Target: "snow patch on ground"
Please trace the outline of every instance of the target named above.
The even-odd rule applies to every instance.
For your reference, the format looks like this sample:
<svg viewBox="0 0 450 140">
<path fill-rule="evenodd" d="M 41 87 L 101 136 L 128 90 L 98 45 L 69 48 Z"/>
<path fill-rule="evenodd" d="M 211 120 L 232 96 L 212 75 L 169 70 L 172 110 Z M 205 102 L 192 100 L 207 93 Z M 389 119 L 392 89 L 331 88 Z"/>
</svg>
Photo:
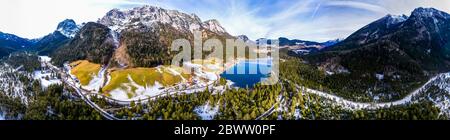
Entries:
<svg viewBox="0 0 450 140">
<path fill-rule="evenodd" d="M 33 77 L 35 80 L 39 80 L 41 84 L 41 85 L 43 88 L 47 88 L 49 86 L 53 84 L 60 84 L 62 83 L 61 80 L 54 76 L 53 77 L 51 71 L 44 70 L 40 70 L 38 71 L 34 71 L 33 73 Z"/>
<path fill-rule="evenodd" d="M 156 69 L 159 73 L 163 73 L 161 69 L 161 67 L 156 67 Z"/>
<path fill-rule="evenodd" d="M 43 62 L 50 62 L 52 59 L 50 57 L 46 56 L 39 56 L 40 61 Z"/>
<path fill-rule="evenodd" d="M 95 77 L 94 75 L 93 78 L 89 83 L 88 85 L 84 86 L 82 86 L 83 88 L 84 89 L 92 91 L 97 91 L 102 87 L 105 82 L 105 80 L 104 76 L 106 71 L 106 67 L 102 67 L 102 68 Z"/>
<path fill-rule="evenodd" d="M 120 89 L 116 89 L 112 91 L 108 94 L 110 94 L 112 99 L 114 99 L 122 101 L 126 101 L 130 100 L 128 96 L 127 97 L 127 92 L 124 90 Z"/>
<path fill-rule="evenodd" d="M 202 119 L 203 120 L 213 120 L 215 116 L 216 116 L 219 111 L 219 106 L 217 105 L 214 107 L 211 106 L 209 102 L 208 101 L 205 105 L 199 106 L 194 109 L 194 110 Z"/>
<path fill-rule="evenodd" d="M 436 107 L 441 111 L 440 115 L 444 115 L 448 117 L 450 117 L 450 95 L 447 91 L 447 95 L 441 96 L 442 97 L 438 97 L 435 99 L 429 98 L 429 100 L 433 102 Z"/>
<path fill-rule="evenodd" d="M 301 110 L 299 109 L 295 109 L 294 115 L 293 115 L 296 120 L 298 120 L 302 118 Z"/>
<path fill-rule="evenodd" d="M 436 107 L 439 108 L 441 112 L 440 115 L 442 115 L 446 116 L 450 118 L 450 73 L 448 73 L 443 76 L 437 78 L 435 82 L 433 84 L 443 90 L 444 90 L 444 93 L 438 94 L 430 94 L 428 95 L 428 99 L 433 102 Z"/>
<path fill-rule="evenodd" d="M 150 97 L 158 96 L 159 95 L 163 92 L 164 86 L 158 82 L 155 82 L 155 84 L 151 86 L 150 85 L 142 86 L 135 83 L 131 77 L 132 76 L 128 76 L 129 83 L 127 83 L 121 84 L 126 88 L 117 88 L 110 92 L 111 98 L 122 101 L 132 101 L 148 99 Z M 131 98 L 127 95 L 130 94 L 134 94 Z M 132 88 L 135 88 L 135 91 L 133 92 Z"/>
<path fill-rule="evenodd" d="M 23 76 L 24 76 L 31 79 L 32 75 L 26 72 L 19 71 L 15 71 L 12 67 L 6 64 L 2 64 L 4 65 L 0 65 L 0 91 L 3 91 L 3 95 L 4 94 L 9 97 L 16 98 L 20 98 L 21 100 L 24 104 L 28 104 L 28 100 L 27 96 L 31 94 L 23 89 L 28 85 L 25 85 L 22 81 L 18 79 L 18 77 Z"/>
<path fill-rule="evenodd" d="M 207 68 L 211 70 L 212 70 L 216 71 L 222 69 L 217 65 L 207 64 L 206 67 Z"/>
<path fill-rule="evenodd" d="M 187 67 L 195 69 L 194 70 L 194 74 L 199 77 L 206 79 L 209 81 L 217 81 L 220 77 L 219 75 L 213 72 L 207 72 L 202 70 L 203 66 L 199 64 L 195 64 L 188 62 L 182 63 Z"/>
<path fill-rule="evenodd" d="M 60 84 L 62 83 L 60 79 L 58 79 L 57 74 L 50 70 L 50 67 L 53 67 L 49 65 L 46 65 L 51 62 L 52 59 L 50 57 L 46 56 L 39 56 L 39 60 L 41 63 L 41 70 L 34 71 L 32 75 L 33 75 L 33 79 L 41 81 L 40 82 L 42 87 L 45 88 L 53 84 Z"/>
<path fill-rule="evenodd" d="M 4 113 L 0 111 L 0 120 L 5 120 L 5 118 Z"/>
<path fill-rule="evenodd" d="M 167 68 L 172 75 L 176 76 L 180 76 L 183 81 L 184 82 L 188 80 L 184 78 L 181 73 L 169 67 Z"/>
<path fill-rule="evenodd" d="M 379 80 L 383 80 L 384 78 L 384 74 L 375 74 L 376 78 Z"/>
<path fill-rule="evenodd" d="M 215 81 L 219 79 L 219 77 L 214 73 L 209 72 L 205 72 L 204 75 L 200 75 L 203 77 L 207 77 L 205 78 L 211 81 Z"/>
<path fill-rule="evenodd" d="M 176 76 L 181 75 L 181 73 L 176 71 L 177 70 L 175 70 L 171 68 L 167 68 L 171 74 Z"/>
<path fill-rule="evenodd" d="M 146 85 L 145 87 L 137 84 L 133 81 L 131 79 L 131 77 L 128 78 L 132 81 L 131 83 L 132 85 L 133 86 L 137 88 L 135 92 L 138 96 L 136 97 L 139 98 L 141 96 L 150 97 L 159 95 L 161 92 L 160 88 L 164 88 L 164 86 L 158 82 L 154 82 L 156 83 L 152 86 Z"/>
<path fill-rule="evenodd" d="M 199 64 L 195 64 L 188 62 L 186 62 L 182 64 L 184 65 L 184 66 L 192 68 L 200 68 L 203 66 Z"/>
<path fill-rule="evenodd" d="M 326 73 L 326 75 L 334 75 L 334 72 L 329 71 L 325 71 Z"/>
<path fill-rule="evenodd" d="M 435 85 L 439 86 L 442 89 L 450 89 L 450 84 L 441 81 L 450 79 L 450 73 L 444 73 L 436 76 L 432 78 L 426 83 L 421 87 L 412 92 L 407 96 L 400 100 L 391 102 L 379 103 L 364 103 L 351 101 L 335 95 L 328 93 L 296 85 L 295 84 L 296 88 L 311 94 L 314 94 L 318 96 L 326 98 L 333 101 L 338 105 L 342 107 L 351 110 L 372 109 L 371 110 L 382 108 L 386 108 L 399 105 L 404 105 L 404 104 L 413 102 L 413 98 L 427 90 L 430 86 Z M 291 83 L 293 82 L 289 81 L 287 81 Z"/>
</svg>

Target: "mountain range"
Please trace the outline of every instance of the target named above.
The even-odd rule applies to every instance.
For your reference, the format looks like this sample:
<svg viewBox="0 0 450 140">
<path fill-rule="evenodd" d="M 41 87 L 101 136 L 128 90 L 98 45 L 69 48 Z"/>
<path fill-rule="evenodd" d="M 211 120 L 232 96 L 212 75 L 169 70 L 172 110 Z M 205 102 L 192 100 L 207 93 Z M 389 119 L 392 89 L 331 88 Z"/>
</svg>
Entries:
<svg viewBox="0 0 450 140">
<path fill-rule="evenodd" d="M 15 35 L 6 33 L 0 32 L 0 57 L 4 56 L 16 51 L 22 50 L 33 45 L 35 42 L 35 40 L 32 40 L 24 38 L 19 37 Z"/>
<path fill-rule="evenodd" d="M 173 10 L 169 10 L 152 6 L 144 6 L 125 10 L 114 9 L 108 12 L 96 22 L 78 25 L 72 20 L 68 19 L 59 23 L 55 31 L 39 39 L 26 39 L 10 34 L 0 33 L 0 56 L 4 56 L 12 52 L 23 50 L 29 50 L 36 51 L 43 55 L 52 55 L 58 63 L 79 59 L 86 59 L 99 63 L 107 63 L 111 60 L 115 66 L 146 67 L 169 63 L 174 54 L 170 52 L 168 48 L 173 40 L 177 38 L 188 38 L 192 43 L 193 39 L 193 31 L 201 31 L 204 38 L 217 38 L 223 41 L 228 38 L 237 38 L 247 41 L 252 41 L 244 35 L 234 37 L 227 32 L 216 19 L 203 21 L 194 14 L 188 14 Z M 393 73 L 398 66 L 411 68 L 415 69 L 407 73 L 423 73 L 429 71 L 448 70 L 449 64 L 449 14 L 432 8 L 416 8 L 409 17 L 404 15 L 398 16 L 388 15 L 362 28 L 343 40 L 334 40 L 321 43 L 312 41 L 307 41 L 295 39 L 291 40 L 283 37 L 278 38 L 280 46 L 296 46 L 300 45 L 311 46 L 320 46 L 321 52 L 307 57 L 308 61 L 328 71 L 338 73 L 344 68 L 354 71 L 361 70 L 352 66 L 368 63 L 373 64 L 372 60 L 379 64 L 378 68 L 373 68 L 370 72 Z M 387 70 L 385 66 L 397 65 Z M 258 43 L 261 39 L 254 41 Z"/>
<path fill-rule="evenodd" d="M 342 85 L 328 85 L 341 89 L 358 89 L 360 90 L 344 91 L 350 93 L 358 92 L 359 93 L 367 91 L 367 89 L 378 89 L 378 93 L 398 93 L 410 90 L 416 87 L 417 83 L 423 82 L 430 77 L 438 73 L 450 71 L 450 15 L 446 13 L 433 8 L 418 8 L 413 11 L 409 17 L 403 15 L 399 16 L 388 15 L 363 27 L 342 41 L 334 45 L 323 50 L 319 53 L 302 57 L 309 63 L 328 73 L 335 74 L 330 76 L 343 81 L 349 81 Z"/>
<path fill-rule="evenodd" d="M 16 51 L 24 50 L 37 52 L 41 55 L 50 55 L 57 58 L 55 60 L 60 64 L 66 61 L 70 61 L 78 59 L 87 59 L 99 63 L 107 63 L 110 59 L 118 66 L 154 66 L 167 63 L 174 56 L 167 48 L 175 38 L 186 38 L 193 41 L 193 31 L 201 31 L 204 39 L 215 38 L 221 39 L 224 44 L 226 38 L 238 38 L 248 42 L 257 42 L 260 40 L 252 41 L 245 35 L 235 36 L 230 35 L 226 30 L 218 21 L 214 19 L 203 21 L 194 14 L 188 14 L 173 10 L 169 10 L 153 6 L 144 6 L 133 8 L 128 10 L 112 9 L 96 22 L 85 23 L 78 25 L 71 19 L 67 19 L 59 23 L 55 31 L 39 39 L 29 39 L 21 38 L 11 34 L 5 34 L 0 37 L 0 49 L 2 49 L 0 57 Z M 321 48 L 330 46 L 338 42 L 338 40 L 321 43 L 294 39 L 292 40 L 280 36 L 280 46 L 317 45 Z M 90 52 L 93 50 L 98 50 L 99 44 L 103 44 L 108 40 L 112 46 L 114 51 L 98 52 Z M 91 58 L 92 55 L 108 58 L 109 59 L 100 61 L 100 58 Z M 152 52 L 149 54 L 140 54 L 135 52 Z M 76 53 L 72 53 L 73 50 L 80 50 Z M 99 48 L 105 49 L 103 46 Z M 101 34 L 96 33 L 101 32 Z"/>
<path fill-rule="evenodd" d="M 112 66 L 127 67 L 152 67 L 164 64 L 169 64 L 176 53 L 171 52 L 169 47 L 174 39 L 185 38 L 189 40 L 193 43 L 194 31 L 200 31 L 204 40 L 211 38 L 216 38 L 224 42 L 228 38 L 236 38 L 227 33 L 217 20 L 208 20 L 203 22 L 199 17 L 193 14 L 187 14 L 174 10 L 167 10 L 162 8 L 151 6 L 144 6 L 126 10 L 114 9 L 110 11 L 96 22 L 92 22 L 85 24 L 69 43 L 58 49 L 52 55 L 59 64 L 66 61 L 71 61 L 81 59 L 86 59 L 93 62 L 105 64 L 111 62 Z"/>
<path fill-rule="evenodd" d="M 13 52 L 20 51 L 35 51 L 42 55 L 47 55 L 52 52 L 57 48 L 65 44 L 69 40 L 78 32 L 80 25 L 76 25 L 75 21 L 70 19 L 66 19 L 58 24 L 57 28 L 54 32 L 47 35 L 43 37 L 35 39 L 30 39 L 22 38 L 12 34 L 4 33 L 0 32 L 0 57 L 7 55 Z"/>
<path fill-rule="evenodd" d="M 79 24 L 69 18 L 60 22 L 52 33 L 37 39 L 25 39 L 12 34 L 0 32 L 0 57 L 5 56 L 0 67 L 0 87 L 7 97 L 1 96 L 7 107 L 12 106 L 6 114 L 20 119 L 23 113 L 26 119 L 39 119 L 48 115 L 60 118 L 74 119 L 71 115 L 78 115 L 82 109 L 80 116 L 95 115 L 98 120 L 102 116 L 110 120 L 133 119 L 175 119 L 204 119 L 253 120 L 280 119 L 284 120 L 299 119 L 313 120 L 318 119 L 362 119 L 366 118 L 383 119 L 425 119 L 429 118 L 440 119 L 444 115 L 448 116 L 450 56 L 450 14 L 432 8 L 417 8 L 409 15 L 387 15 L 361 28 L 346 38 L 320 42 L 278 37 L 280 47 L 271 49 L 280 50 L 279 77 L 278 84 L 270 85 L 256 84 L 252 87 L 236 89 L 233 80 L 222 75 L 227 67 L 223 68 L 215 59 L 184 64 L 193 66 L 194 73 L 185 73 L 182 68 L 169 66 L 173 57 L 181 52 L 171 51 L 171 43 L 178 38 L 187 39 L 196 52 L 203 49 L 193 45 L 196 33 L 200 33 L 203 40 L 214 38 L 225 44 L 225 39 L 240 39 L 247 43 L 261 44 L 264 38 L 253 41 L 245 35 L 233 36 L 216 20 L 202 20 L 198 16 L 152 6 L 143 6 L 126 10 L 112 9 L 96 21 Z M 26 105 L 15 105 L 8 99 L 10 95 L 24 97 L 23 101 Z M 237 74 L 239 81 L 251 81 L 253 78 L 247 74 Z M 246 61 L 244 67 L 251 66 L 261 64 Z M 79 102 L 87 105 L 77 107 L 71 103 Z M 143 98 L 148 101 L 146 105 L 140 104 Z M 229 66 L 236 68 L 241 64 L 236 63 Z M 256 54 L 267 51 L 254 50 Z M 267 63 L 263 63 L 264 67 L 273 65 Z M 269 71 L 268 76 L 276 74 Z"/>
<path fill-rule="evenodd" d="M 373 63 L 361 58 L 370 57 L 368 56 L 361 57 L 351 56 L 359 54 L 354 52 L 363 51 L 363 54 L 384 54 L 382 55 L 377 55 L 377 63 L 386 64 L 381 62 L 398 62 L 402 60 L 409 62 L 413 65 L 421 68 L 419 69 L 436 71 L 443 70 L 448 70 L 450 65 L 450 43 L 450 15 L 444 12 L 431 8 L 417 8 L 412 12 L 410 17 L 404 16 L 396 16 L 388 15 L 360 29 L 341 42 L 325 50 L 324 53 L 317 55 L 319 56 L 330 55 L 334 54 L 334 56 L 326 57 L 322 57 L 327 59 L 340 58 L 340 62 L 349 63 L 354 61 L 346 60 L 342 60 L 342 58 L 357 58 L 368 63 Z M 403 59 L 395 59 L 391 57 L 400 57 Z M 397 60 L 395 61 L 391 61 L 387 59 Z M 381 53 L 383 51 L 386 53 Z"/>
<path fill-rule="evenodd" d="M 194 31 L 201 31 L 203 39 L 216 38 L 222 40 L 224 44 L 226 38 L 236 38 L 228 33 L 220 24 L 217 20 L 213 19 L 204 21 L 194 14 L 188 14 L 173 10 L 169 10 L 158 7 L 150 6 L 144 6 L 126 10 L 114 9 L 108 12 L 96 22 L 83 23 L 82 25 L 77 25 L 72 19 L 67 19 L 59 23 L 55 31 L 41 38 L 32 40 L 21 38 L 11 34 L 1 33 L 0 40 L 1 57 L 13 52 L 22 50 L 31 51 L 35 51 L 42 55 L 49 55 L 56 58 L 53 60 L 60 64 L 66 61 L 70 61 L 80 59 L 87 59 L 97 63 L 106 63 L 111 59 L 116 66 L 128 66 L 132 67 L 139 66 L 144 66 L 148 67 L 162 64 L 169 63 L 174 54 L 169 51 L 170 44 L 174 39 L 185 38 L 193 42 Z"/>
</svg>

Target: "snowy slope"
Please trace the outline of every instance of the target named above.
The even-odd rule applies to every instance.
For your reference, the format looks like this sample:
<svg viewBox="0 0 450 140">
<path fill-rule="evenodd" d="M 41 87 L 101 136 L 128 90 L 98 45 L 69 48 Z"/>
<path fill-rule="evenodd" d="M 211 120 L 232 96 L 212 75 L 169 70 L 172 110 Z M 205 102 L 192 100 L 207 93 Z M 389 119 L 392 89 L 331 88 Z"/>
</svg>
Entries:
<svg viewBox="0 0 450 140">
<path fill-rule="evenodd" d="M 119 33 L 123 30 L 134 26 L 140 24 L 150 27 L 159 24 L 165 24 L 169 25 L 178 30 L 184 32 L 192 32 L 196 30 L 208 29 L 213 32 L 220 34 L 226 33 L 226 30 L 219 24 L 217 20 L 210 20 L 202 22 L 200 18 L 194 14 L 188 14 L 184 13 L 174 10 L 169 10 L 158 7 L 152 6 L 145 6 L 141 7 L 138 7 L 127 10 L 114 9 L 108 12 L 103 18 L 99 19 L 98 23 L 102 24 Z"/>
<path fill-rule="evenodd" d="M 41 81 L 40 82 L 42 87 L 45 88 L 53 84 L 60 84 L 62 83 L 60 79 L 58 79 L 57 74 L 51 71 L 49 67 L 49 66 L 45 65 L 51 61 L 51 58 L 47 56 L 39 56 L 39 60 L 41 63 L 41 70 L 34 71 L 33 74 L 33 79 Z"/>
<path fill-rule="evenodd" d="M 427 102 L 431 101 L 440 111 L 440 116 L 444 118 L 450 118 L 450 73 L 445 73 L 439 74 L 431 79 L 421 87 L 407 95 L 407 96 L 400 100 L 389 102 L 380 103 L 356 102 L 348 100 L 330 93 L 322 92 L 317 90 L 311 89 L 294 84 L 298 90 L 302 90 L 304 94 L 312 94 L 328 100 L 322 100 L 321 104 L 328 104 L 334 106 L 338 106 L 350 111 L 365 110 L 375 110 L 383 108 L 388 108 L 396 106 L 401 106 L 423 102 Z M 302 118 L 300 110 L 296 110 L 292 115 L 297 119 Z M 281 106 L 282 109 L 286 106 Z M 288 79 L 286 81 L 291 83 Z"/>
<path fill-rule="evenodd" d="M 28 98 L 27 98 L 31 93 L 24 91 L 24 87 L 28 86 L 23 83 L 23 82 L 19 80 L 19 77 L 23 77 L 25 78 L 32 79 L 32 75 L 28 73 L 24 72 L 17 71 L 17 68 L 13 68 L 10 66 L 6 64 L 2 64 L 1 66 L 0 64 L 0 91 L 3 91 L 3 94 L 13 98 L 20 98 L 23 103 L 27 104 L 28 100 Z"/>
<path fill-rule="evenodd" d="M 76 24 L 74 20 L 70 19 L 67 19 L 63 21 L 58 24 L 56 32 L 57 31 L 58 31 L 65 36 L 69 38 L 73 38 L 80 29 L 80 26 Z"/>
<path fill-rule="evenodd" d="M 395 24 L 401 23 L 407 20 L 409 18 L 405 15 L 388 15 L 387 18 L 387 23 L 386 21 L 387 27 L 393 26 L 391 25 L 397 25 Z"/>
<path fill-rule="evenodd" d="M 0 113 L 0 120 L 5 120 L 4 114 L 1 112 Z"/>
<path fill-rule="evenodd" d="M 199 106 L 194 109 L 194 113 L 195 111 L 202 119 L 203 120 L 213 120 L 215 116 L 216 116 L 219 111 L 219 105 L 215 105 L 214 108 L 208 101 L 205 105 Z"/>
</svg>

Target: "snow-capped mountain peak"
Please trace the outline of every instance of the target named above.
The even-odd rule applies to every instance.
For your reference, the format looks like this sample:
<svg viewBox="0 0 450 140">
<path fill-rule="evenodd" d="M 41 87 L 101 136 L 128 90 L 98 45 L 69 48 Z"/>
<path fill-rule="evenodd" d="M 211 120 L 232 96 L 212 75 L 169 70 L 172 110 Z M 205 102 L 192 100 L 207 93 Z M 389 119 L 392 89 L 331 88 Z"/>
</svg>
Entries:
<svg viewBox="0 0 450 140">
<path fill-rule="evenodd" d="M 236 36 L 236 38 L 242 40 L 246 43 L 255 44 L 257 44 L 257 42 L 252 40 L 247 36 L 245 35 L 238 35 L 240 36 Z"/>
<path fill-rule="evenodd" d="M 103 17 L 97 22 L 102 24 L 119 33 L 124 29 L 131 28 L 137 25 L 144 25 L 148 27 L 152 27 L 156 24 L 164 24 L 169 25 L 174 28 L 180 31 L 187 32 L 193 32 L 194 30 L 198 30 L 207 29 L 213 32 L 218 33 L 226 33 L 225 29 L 215 20 L 209 20 L 203 23 L 200 18 L 194 14 L 188 14 L 180 12 L 176 10 L 169 10 L 154 6 L 150 6 L 146 6 L 133 8 L 132 9 L 124 10 L 114 9 L 110 11 Z"/>
<path fill-rule="evenodd" d="M 217 20 L 213 19 L 212 20 L 208 20 L 204 22 L 203 21 L 203 26 L 208 29 L 214 32 L 219 33 L 226 33 L 226 31 L 220 24 Z"/>
<path fill-rule="evenodd" d="M 414 17 L 418 19 L 430 18 L 437 19 L 435 18 L 446 19 L 446 20 L 450 19 L 450 14 L 443 12 L 433 8 L 425 8 L 419 7 L 421 8 L 417 8 L 412 12 L 411 17 Z"/>
<path fill-rule="evenodd" d="M 75 22 L 75 21 L 71 19 L 67 19 L 59 23 L 57 27 L 57 31 L 58 31 L 65 36 L 71 38 L 73 38 L 79 30 L 80 28 Z"/>
<path fill-rule="evenodd" d="M 389 26 L 404 22 L 405 21 L 408 19 L 408 16 L 404 15 L 387 15 L 387 24 L 388 28 Z"/>
<path fill-rule="evenodd" d="M 241 35 L 237 36 L 237 38 L 243 40 L 245 42 L 249 41 L 249 38 L 245 35 Z"/>
</svg>

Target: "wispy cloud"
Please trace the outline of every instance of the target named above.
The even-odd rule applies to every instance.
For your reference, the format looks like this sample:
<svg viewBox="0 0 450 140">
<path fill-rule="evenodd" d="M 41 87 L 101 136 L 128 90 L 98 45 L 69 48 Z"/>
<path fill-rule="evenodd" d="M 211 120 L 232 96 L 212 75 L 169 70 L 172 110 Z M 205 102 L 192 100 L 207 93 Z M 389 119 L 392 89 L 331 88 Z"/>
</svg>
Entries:
<svg viewBox="0 0 450 140">
<path fill-rule="evenodd" d="M 189 0 L 182 2 L 175 0 L 157 1 L 158 5 L 177 9 L 181 9 L 188 12 L 194 12 L 204 19 L 214 18 L 219 20 L 222 24 L 231 34 L 236 35 L 244 34 L 253 39 L 265 37 L 270 38 L 276 38 L 282 36 L 286 37 L 320 41 L 324 41 L 339 38 L 344 38 L 365 25 L 387 14 L 404 14 L 408 15 L 413 9 L 421 6 L 428 7 L 444 7 L 441 5 L 449 5 L 447 0 L 375 0 L 371 1 L 363 0 L 300 0 L 296 1 L 288 0 L 194 0 Z M 191 3 L 199 3 L 192 8 Z M 441 9 L 450 11 L 450 7 Z M 208 3 L 203 5 L 200 3 Z"/>
<path fill-rule="evenodd" d="M 365 2 L 353 1 L 341 1 L 335 0 L 337 1 L 332 1 L 326 2 L 326 6 L 346 7 L 350 8 L 359 9 L 365 10 L 377 13 L 386 14 L 390 12 L 385 8 L 378 5 Z"/>
</svg>

